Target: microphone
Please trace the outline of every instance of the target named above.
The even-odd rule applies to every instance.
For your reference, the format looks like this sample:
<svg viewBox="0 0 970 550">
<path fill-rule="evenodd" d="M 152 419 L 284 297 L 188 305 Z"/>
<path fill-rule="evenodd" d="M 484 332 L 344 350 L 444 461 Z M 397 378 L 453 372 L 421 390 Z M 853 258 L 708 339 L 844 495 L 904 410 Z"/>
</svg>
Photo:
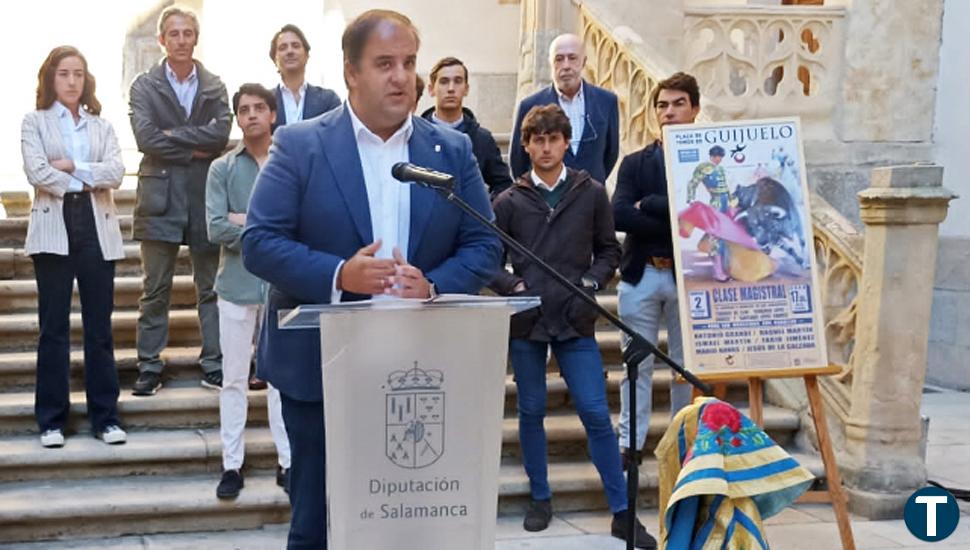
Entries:
<svg viewBox="0 0 970 550">
<path fill-rule="evenodd" d="M 449 190 L 453 188 L 455 181 L 454 176 L 427 168 L 419 166 L 406 162 L 398 162 L 392 166 L 391 174 L 394 178 L 404 183 L 416 182 L 431 187 L 443 188 Z"/>
</svg>

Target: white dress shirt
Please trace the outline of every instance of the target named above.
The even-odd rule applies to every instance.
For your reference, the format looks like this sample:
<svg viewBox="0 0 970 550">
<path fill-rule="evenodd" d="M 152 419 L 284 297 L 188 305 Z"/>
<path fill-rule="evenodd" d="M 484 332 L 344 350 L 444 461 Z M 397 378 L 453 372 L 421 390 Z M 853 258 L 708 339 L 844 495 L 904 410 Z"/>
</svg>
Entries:
<svg viewBox="0 0 970 550">
<path fill-rule="evenodd" d="M 165 67 L 165 73 L 167 78 L 175 93 L 179 103 L 184 109 L 186 117 L 191 116 L 192 105 L 198 89 L 198 81 L 197 68 L 194 64 L 191 72 L 185 80 L 179 81 L 175 73 L 166 60 Z"/>
<path fill-rule="evenodd" d="M 91 115 L 86 112 L 83 107 L 79 107 L 79 120 L 75 123 L 73 116 L 68 108 L 58 101 L 55 101 L 52 106 L 58 118 L 60 132 L 65 149 L 75 166 L 68 192 L 79 192 L 83 190 L 84 182 L 93 185 L 93 177 L 88 162 L 90 158 L 90 143 L 87 122 Z"/>
<path fill-rule="evenodd" d="M 570 98 L 557 89 L 556 90 L 560 106 L 569 119 L 571 127 L 571 132 L 570 147 L 574 155 L 578 154 L 578 150 L 584 130 L 586 114 L 583 83 L 581 81 L 579 89 L 574 96 Z"/>
<path fill-rule="evenodd" d="M 299 101 L 295 98 L 292 92 L 282 81 L 279 86 L 283 103 L 283 108 L 285 115 L 285 119 L 287 124 L 303 120 L 304 107 L 307 87 L 307 83 L 305 80 L 299 88 Z"/>
<path fill-rule="evenodd" d="M 350 116 L 355 140 L 357 145 L 368 201 L 373 239 L 382 241 L 381 247 L 374 256 L 378 258 L 393 258 L 393 249 L 397 247 L 406 261 L 408 255 L 410 220 L 410 187 L 392 177 L 391 169 L 395 163 L 409 161 L 408 143 L 413 131 L 412 119 L 409 115 L 403 125 L 386 141 L 372 132 L 360 121 L 348 100 L 345 104 Z M 342 292 L 336 289 L 336 275 L 332 290 L 331 303 L 339 302 Z M 341 261 L 335 273 L 339 273 L 344 265 Z"/>
<path fill-rule="evenodd" d="M 551 191 L 560 184 L 566 180 L 567 174 L 567 168 L 563 163 L 561 172 L 555 184 L 551 187 L 543 180 L 538 176 L 534 170 L 530 171 L 532 182 L 537 186 L 549 191 Z"/>
</svg>

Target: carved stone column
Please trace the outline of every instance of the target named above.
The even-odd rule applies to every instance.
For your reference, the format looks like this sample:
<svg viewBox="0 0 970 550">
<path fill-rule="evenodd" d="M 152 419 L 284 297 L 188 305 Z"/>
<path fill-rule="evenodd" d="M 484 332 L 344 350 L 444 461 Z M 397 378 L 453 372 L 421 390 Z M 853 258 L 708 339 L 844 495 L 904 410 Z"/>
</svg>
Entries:
<svg viewBox="0 0 970 550">
<path fill-rule="evenodd" d="M 926 472 L 924 459 L 920 452 L 921 431 L 920 408 L 927 358 L 927 348 L 939 225 L 946 216 L 949 201 L 956 196 L 941 186 L 943 167 L 914 165 L 873 169 L 870 188 L 859 193 L 862 220 L 866 227 L 862 280 L 860 285 L 851 404 L 846 428 L 846 456 L 841 460 L 852 511 L 873 519 L 901 517 L 904 503 L 913 491 L 925 485 Z"/>
<path fill-rule="evenodd" d="M 548 46 L 557 35 L 568 32 L 576 33 L 578 28 L 578 10 L 570 0 L 521 0 L 520 37 L 521 54 L 518 72 L 516 103 L 540 88 L 551 83 L 551 68 L 548 61 Z"/>
</svg>

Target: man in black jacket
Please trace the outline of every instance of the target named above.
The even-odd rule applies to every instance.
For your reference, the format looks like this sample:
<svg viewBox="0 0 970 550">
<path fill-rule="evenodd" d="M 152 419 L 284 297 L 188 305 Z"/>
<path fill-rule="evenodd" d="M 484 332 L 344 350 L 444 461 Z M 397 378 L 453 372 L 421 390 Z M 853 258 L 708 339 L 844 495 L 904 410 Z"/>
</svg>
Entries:
<svg viewBox="0 0 970 550">
<path fill-rule="evenodd" d="M 613 517 L 611 533 L 618 538 L 629 539 L 627 528 L 627 500 L 616 436 L 611 424 L 600 352 L 593 334 L 597 311 L 550 277 L 534 263 L 514 251 L 509 254 L 513 271 L 499 270 L 490 287 L 501 295 L 540 295 L 542 307 L 513 315 L 510 331 L 510 360 L 515 374 L 521 453 L 530 484 L 531 501 L 524 520 L 524 529 L 537 532 L 547 528 L 552 515 L 551 494 L 547 473 L 546 438 L 543 425 L 546 409 L 546 358 L 551 347 L 587 435 L 589 455 L 600 475 Z M 558 104 L 533 107 L 522 122 L 522 142 L 533 167 L 493 201 L 497 225 L 566 277 L 591 294 L 609 283 L 619 262 L 620 252 L 606 189 L 586 172 L 566 168 L 563 161 L 572 131 L 569 120 Z M 637 548 L 656 548 L 656 542 L 637 520 L 634 538 Z"/>
<path fill-rule="evenodd" d="M 429 95 L 435 99 L 435 107 L 425 111 L 421 116 L 430 121 L 453 128 L 468 135 L 473 145 L 473 152 L 478 162 L 482 176 L 493 198 L 512 185 L 512 181 L 509 168 L 503 160 L 495 140 L 490 131 L 480 126 L 471 110 L 463 106 L 463 101 L 469 91 L 468 70 L 458 58 L 446 57 L 436 63 L 430 73 Z"/>
<path fill-rule="evenodd" d="M 678 306 L 678 298 L 673 269 L 673 251 L 663 148 L 659 140 L 624 158 L 619 169 L 613 200 L 616 229 L 626 233 L 620 267 L 621 281 L 618 286 L 618 312 L 621 319 L 651 342 L 656 342 L 661 319 L 667 327 L 668 354 L 677 362 L 683 362 L 683 354 Z M 693 123 L 699 111 L 699 89 L 694 76 L 679 72 L 656 85 L 649 102 L 655 109 L 661 125 Z M 645 440 L 651 414 L 653 361 L 652 356 L 641 362 L 636 386 L 637 398 L 637 432 L 635 436 L 637 461 Z M 621 411 L 618 429 L 624 467 L 630 462 L 629 403 L 629 381 L 625 376 L 621 386 Z M 671 413 L 675 413 L 689 402 L 691 390 L 688 384 L 671 384 Z M 623 336 L 623 347 L 629 345 L 629 339 Z"/>
<path fill-rule="evenodd" d="M 218 77 L 205 69 L 192 55 L 198 40 L 199 27 L 196 15 L 185 9 L 170 5 L 159 17 L 159 41 L 167 56 L 132 82 L 130 93 L 130 121 L 138 149 L 143 155 L 139 168 L 133 223 L 133 238 L 139 241 L 144 279 L 143 293 L 140 299 L 136 338 L 139 375 L 133 387 L 134 395 L 152 396 L 161 385 L 162 360 L 160 356 L 167 344 L 170 300 L 174 270 L 180 245 L 188 244 L 192 262 L 202 340 L 200 362 L 203 372 L 202 386 L 219 389 L 222 383 L 222 357 L 219 342 L 219 324 L 216 294 L 213 287 L 219 261 L 219 246 L 211 243 L 207 235 L 205 204 L 205 186 L 210 162 L 222 153 L 228 141 L 232 116 L 225 86 Z"/>
</svg>

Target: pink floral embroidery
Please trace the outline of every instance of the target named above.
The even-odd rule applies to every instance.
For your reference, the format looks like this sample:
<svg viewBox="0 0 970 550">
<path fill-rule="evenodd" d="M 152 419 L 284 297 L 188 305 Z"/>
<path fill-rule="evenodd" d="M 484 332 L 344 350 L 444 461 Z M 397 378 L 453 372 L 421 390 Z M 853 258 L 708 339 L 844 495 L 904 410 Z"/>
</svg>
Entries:
<svg viewBox="0 0 970 550">
<path fill-rule="evenodd" d="M 741 417 L 739 412 L 731 406 L 722 402 L 715 402 L 706 406 L 702 415 L 702 420 L 707 427 L 712 431 L 716 432 L 720 431 L 722 427 L 727 427 L 731 433 L 736 433 L 740 430 L 741 424 Z"/>
</svg>

